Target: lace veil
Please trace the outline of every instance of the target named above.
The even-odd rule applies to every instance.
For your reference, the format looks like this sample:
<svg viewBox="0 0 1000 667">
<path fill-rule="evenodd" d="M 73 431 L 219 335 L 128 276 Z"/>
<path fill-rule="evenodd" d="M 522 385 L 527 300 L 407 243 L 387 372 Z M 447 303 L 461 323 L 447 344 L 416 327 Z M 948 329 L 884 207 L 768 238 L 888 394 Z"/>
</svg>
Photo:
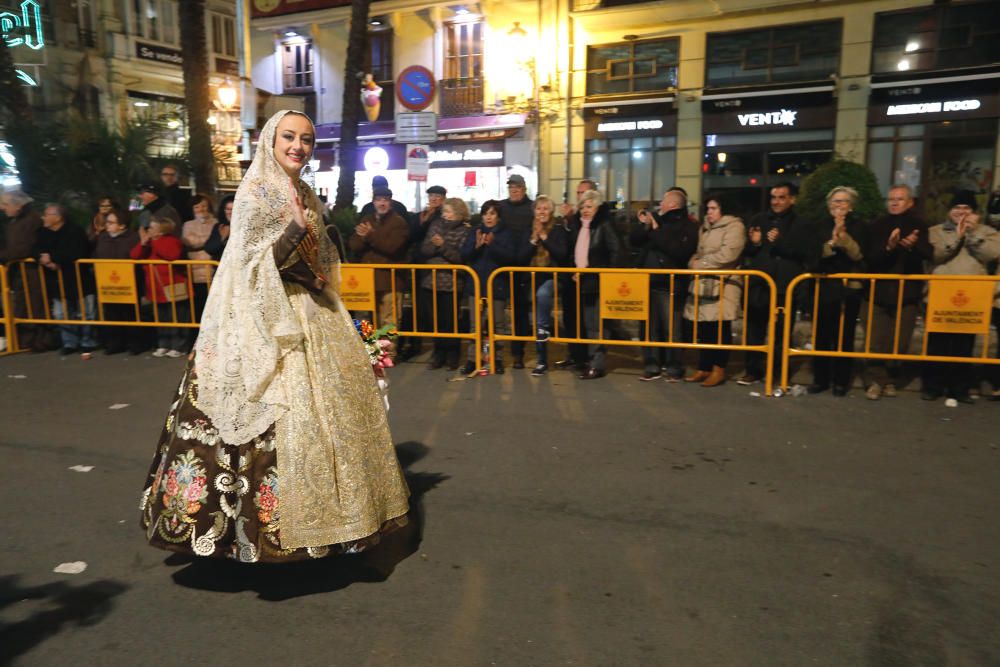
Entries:
<svg viewBox="0 0 1000 667">
<path fill-rule="evenodd" d="M 271 117 L 261 131 L 256 154 L 236 193 L 231 221 L 231 237 L 212 283 L 195 348 L 195 361 L 199 384 L 197 404 L 218 430 L 223 442 L 240 445 L 261 434 L 288 410 L 289 396 L 278 375 L 281 357 L 302 343 L 304 332 L 287 296 L 272 255 L 272 246 L 292 220 L 292 207 L 288 176 L 276 160 L 273 148 L 277 125 L 289 111 L 283 110 Z M 309 220 L 323 231 L 320 202 L 311 188 L 296 177 L 296 188 Z M 320 259 L 330 270 L 329 276 L 337 277 L 338 259 L 325 233 L 319 233 Z"/>
</svg>

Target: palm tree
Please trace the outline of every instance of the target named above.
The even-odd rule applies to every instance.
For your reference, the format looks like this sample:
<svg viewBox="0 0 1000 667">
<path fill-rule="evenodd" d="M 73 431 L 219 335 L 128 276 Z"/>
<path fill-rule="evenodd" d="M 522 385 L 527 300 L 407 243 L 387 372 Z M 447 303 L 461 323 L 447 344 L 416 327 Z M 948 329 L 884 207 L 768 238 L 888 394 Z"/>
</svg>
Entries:
<svg viewBox="0 0 1000 667">
<path fill-rule="evenodd" d="M 188 114 L 189 151 L 196 191 L 213 195 L 216 188 L 216 172 L 209 121 L 210 105 L 207 42 L 205 26 L 205 0 L 185 0 L 178 3 L 181 45 L 184 56 L 182 64 L 186 105 Z"/>
<path fill-rule="evenodd" d="M 344 81 L 341 135 L 339 145 L 338 163 L 340 167 L 337 192 L 333 209 L 347 209 L 353 206 L 355 187 L 355 171 L 357 147 L 357 127 L 361 110 L 360 85 L 363 77 L 364 57 L 367 47 L 368 36 L 367 31 L 370 0 L 352 0 L 352 9 Z"/>
</svg>

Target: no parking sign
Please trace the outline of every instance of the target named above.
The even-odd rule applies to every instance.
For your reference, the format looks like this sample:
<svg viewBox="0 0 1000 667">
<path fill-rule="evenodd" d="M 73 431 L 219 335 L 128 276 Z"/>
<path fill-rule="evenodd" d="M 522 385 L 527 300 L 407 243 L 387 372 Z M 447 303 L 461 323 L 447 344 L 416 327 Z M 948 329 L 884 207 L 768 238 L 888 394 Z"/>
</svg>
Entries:
<svg viewBox="0 0 1000 667">
<path fill-rule="evenodd" d="M 436 84 L 433 73 L 425 67 L 417 65 L 408 67 L 401 72 L 396 82 L 395 90 L 398 101 L 406 108 L 412 111 L 421 111 L 427 108 L 432 103 L 436 88 Z"/>
</svg>

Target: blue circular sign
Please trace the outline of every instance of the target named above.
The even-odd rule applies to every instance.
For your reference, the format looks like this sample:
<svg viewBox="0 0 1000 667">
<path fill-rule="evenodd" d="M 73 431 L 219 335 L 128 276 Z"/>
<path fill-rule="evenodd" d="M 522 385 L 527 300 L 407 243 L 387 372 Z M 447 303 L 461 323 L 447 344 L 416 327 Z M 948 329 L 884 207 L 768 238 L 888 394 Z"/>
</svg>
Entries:
<svg viewBox="0 0 1000 667">
<path fill-rule="evenodd" d="M 430 106 L 436 91 L 436 83 L 433 73 L 425 67 L 417 65 L 406 68 L 400 74 L 396 83 L 396 97 L 403 106 L 412 111 L 421 111 Z"/>
</svg>

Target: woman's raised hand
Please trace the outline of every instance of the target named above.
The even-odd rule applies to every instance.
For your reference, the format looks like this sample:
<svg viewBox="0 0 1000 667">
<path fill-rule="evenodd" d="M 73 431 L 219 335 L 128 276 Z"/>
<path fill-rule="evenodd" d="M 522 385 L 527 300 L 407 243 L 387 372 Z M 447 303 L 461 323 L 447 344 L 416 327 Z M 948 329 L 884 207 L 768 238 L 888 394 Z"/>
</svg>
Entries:
<svg viewBox="0 0 1000 667">
<path fill-rule="evenodd" d="M 291 198 L 292 212 L 294 222 L 302 228 L 306 228 L 307 224 L 304 208 L 302 204 L 297 191 L 293 182 L 289 179 L 289 186 Z"/>
</svg>

